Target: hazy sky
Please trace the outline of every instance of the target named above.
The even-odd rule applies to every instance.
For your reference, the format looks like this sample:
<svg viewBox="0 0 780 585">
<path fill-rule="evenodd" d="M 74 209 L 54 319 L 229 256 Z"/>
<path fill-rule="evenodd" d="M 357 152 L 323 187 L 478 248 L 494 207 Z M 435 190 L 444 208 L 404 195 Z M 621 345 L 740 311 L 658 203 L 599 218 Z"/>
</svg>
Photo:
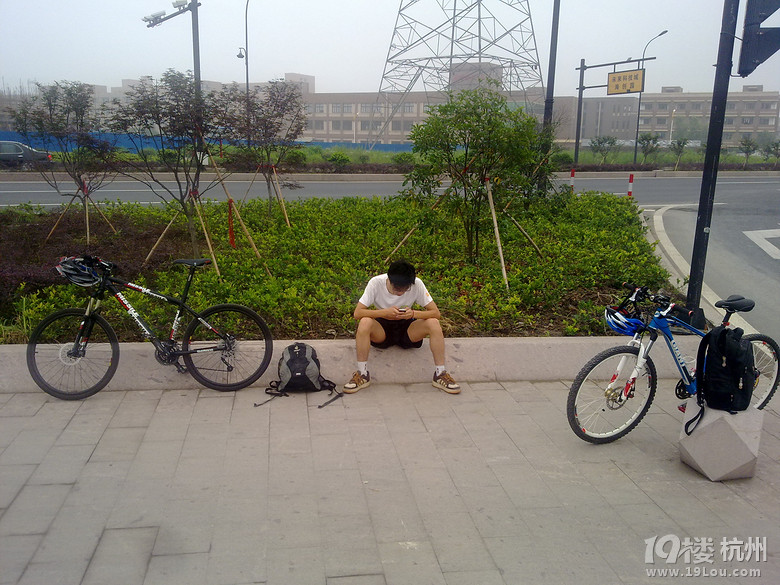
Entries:
<svg viewBox="0 0 780 585">
<path fill-rule="evenodd" d="M 58 80 L 81 81 L 98 85 L 119 86 L 122 79 L 136 79 L 144 75 L 158 76 L 168 68 L 184 71 L 193 69 L 191 19 L 188 12 L 149 30 L 141 17 L 162 10 L 174 12 L 170 0 L 0 0 L 0 87 L 11 89 L 36 81 L 46 83 Z M 723 8 L 723 0 L 659 0 L 632 2 L 625 0 L 562 0 L 555 95 L 576 95 L 580 58 L 590 65 L 640 57 L 646 42 L 666 28 L 669 32 L 651 43 L 646 54 L 658 58 L 647 63 L 647 91 L 659 91 L 662 85 L 682 86 L 686 91 L 711 91 Z M 249 35 L 250 81 L 259 82 L 282 77 L 287 72 L 315 75 L 317 92 L 378 91 L 400 3 L 394 0 L 249 0 Z M 245 0 L 202 0 L 199 12 L 202 79 L 206 80 L 244 83 L 245 62 L 235 56 L 245 43 Z M 545 82 L 547 78 L 553 0 L 530 0 L 538 52 Z M 780 52 L 746 78 L 732 78 L 731 90 L 740 90 L 744 84 L 763 84 L 766 90 L 780 90 Z M 605 84 L 607 69 L 596 69 L 586 72 L 585 85 Z M 780 10 L 766 25 L 780 26 Z M 744 0 L 736 36 L 742 35 Z M 593 89 L 586 96 L 604 95 L 604 89 Z M 735 64 L 740 52 L 736 41 Z M 435 5 L 437 0 L 420 0 Z"/>
</svg>

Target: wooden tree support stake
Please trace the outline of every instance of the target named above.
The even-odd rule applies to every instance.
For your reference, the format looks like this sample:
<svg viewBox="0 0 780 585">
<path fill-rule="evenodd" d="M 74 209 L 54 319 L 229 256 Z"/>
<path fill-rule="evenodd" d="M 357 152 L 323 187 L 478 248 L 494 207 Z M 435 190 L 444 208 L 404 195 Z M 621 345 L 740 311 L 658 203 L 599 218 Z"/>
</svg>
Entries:
<svg viewBox="0 0 780 585">
<path fill-rule="evenodd" d="M 505 264 L 504 260 L 503 251 L 494 203 L 492 195 L 492 190 L 490 177 L 485 180 L 487 189 L 487 193 L 492 217 L 495 235 L 497 243 L 503 278 L 507 292 L 509 292 L 509 287 Z"/>
<path fill-rule="evenodd" d="M 535 249 L 540 258 L 544 259 L 544 257 L 541 251 L 529 234 L 524 229 L 505 209 L 503 212 L 513 223 L 521 232 L 528 240 Z"/>
<path fill-rule="evenodd" d="M 255 254 L 263 265 L 269 277 L 272 276 L 267 264 L 263 260 L 258 250 L 252 237 L 243 220 L 237 207 L 233 205 L 235 213 L 243 232 L 250 244 Z M 223 177 L 217 166 L 215 164 L 214 169 L 218 179 L 229 201 L 233 202 L 234 201 L 226 185 Z M 205 147 L 207 152 L 210 155 L 208 147 Z M 211 245 L 209 242 L 209 246 L 211 250 Z M 216 267 L 216 258 L 214 261 Z M 204 223 L 204 231 L 206 229 Z M 203 221 L 201 217 L 201 224 Z"/>
<path fill-rule="evenodd" d="M 281 187 L 279 183 L 278 177 L 275 166 L 273 166 L 274 185 L 277 196 L 284 215 L 284 217 L 288 227 L 291 227 L 286 208 L 283 196 L 282 197 Z"/>
<path fill-rule="evenodd" d="M 146 265 L 149 261 L 152 255 L 174 222 L 178 217 L 182 210 L 176 210 L 176 212 L 171 220 L 157 240 L 150 251 L 142 264 L 142 267 Z"/>
<path fill-rule="evenodd" d="M 99 214 L 116 235 L 116 230 L 107 217 L 89 195 L 79 188 L 75 194 L 71 196 L 70 200 L 66 207 L 63 211 L 45 239 L 44 244 L 46 244 L 58 226 L 65 214 L 72 205 L 76 198 L 80 199 L 84 205 L 85 213 L 86 241 L 88 246 L 90 241 L 89 215 L 88 212 L 88 203 L 92 204 Z"/>
<path fill-rule="evenodd" d="M 384 261 L 384 264 L 387 264 L 392 256 L 402 247 L 409 238 L 416 230 L 419 225 L 414 227 L 404 236 L 404 237 L 401 241 L 393 250 Z M 431 210 L 434 210 L 441 202 L 444 198 L 446 194 L 442 194 L 437 200 L 431 207 Z"/>
<path fill-rule="evenodd" d="M 72 205 L 74 200 L 76 199 L 77 195 L 73 195 L 70 200 L 65 209 L 60 215 L 44 241 L 44 244 L 48 242 L 49 239 L 52 235 L 58 226 L 65 214 Z"/>
<path fill-rule="evenodd" d="M 255 172 L 249 186 L 248 187 L 243 199 L 240 203 L 240 205 L 243 205 L 246 201 L 253 185 L 256 179 L 256 178 L 260 171 L 261 166 L 257 164 Z"/>
<path fill-rule="evenodd" d="M 216 258 L 211 239 L 202 214 L 200 207 L 201 203 L 197 198 L 194 202 L 194 206 L 198 215 L 204 234 L 216 272 L 221 281 L 221 275 Z"/>
</svg>

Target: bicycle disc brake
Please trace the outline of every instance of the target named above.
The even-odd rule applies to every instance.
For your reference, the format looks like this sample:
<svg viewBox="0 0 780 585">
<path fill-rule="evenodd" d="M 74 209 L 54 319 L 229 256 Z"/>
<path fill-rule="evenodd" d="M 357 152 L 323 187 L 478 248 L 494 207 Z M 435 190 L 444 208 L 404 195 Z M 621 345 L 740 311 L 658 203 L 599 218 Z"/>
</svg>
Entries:
<svg viewBox="0 0 780 585">
<path fill-rule="evenodd" d="M 634 389 L 635 385 L 632 381 L 628 395 L 624 396 L 623 389 L 616 389 L 606 395 L 606 406 L 611 410 L 617 410 L 623 407 L 626 403 L 628 398 L 632 398 L 634 395 Z"/>
<path fill-rule="evenodd" d="M 63 345 L 60 349 L 60 361 L 67 366 L 72 366 L 79 362 L 84 355 L 83 350 L 72 345 Z"/>
</svg>

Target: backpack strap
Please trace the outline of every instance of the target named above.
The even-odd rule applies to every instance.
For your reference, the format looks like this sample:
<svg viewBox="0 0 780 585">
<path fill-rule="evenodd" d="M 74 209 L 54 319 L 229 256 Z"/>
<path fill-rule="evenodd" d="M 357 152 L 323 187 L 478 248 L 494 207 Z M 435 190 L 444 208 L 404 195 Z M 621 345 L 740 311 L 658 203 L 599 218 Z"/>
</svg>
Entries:
<svg viewBox="0 0 780 585">
<path fill-rule="evenodd" d="M 329 395 L 336 394 L 334 396 L 324 403 L 317 407 L 321 409 L 335 401 L 343 396 L 343 392 L 338 391 L 336 384 L 330 380 L 320 377 L 320 390 L 329 390 Z"/>
<path fill-rule="evenodd" d="M 699 410 L 699 412 L 684 425 L 684 431 L 686 435 L 690 436 L 700 422 L 704 412 L 704 406 L 702 405 Z"/>
<path fill-rule="evenodd" d="M 275 398 L 279 396 L 289 396 L 284 390 L 278 390 L 280 382 L 281 381 L 276 380 L 269 382 L 269 387 L 265 388 L 265 393 L 270 395 L 272 397 L 260 403 L 254 403 L 254 407 L 258 407 L 266 404 Z"/>
<path fill-rule="evenodd" d="M 704 378 L 705 370 L 706 352 L 713 335 L 714 330 L 710 330 L 702 339 L 699 345 L 696 358 L 696 371 L 695 375 L 697 403 L 702 407 L 704 403 Z"/>
<path fill-rule="evenodd" d="M 712 338 L 713 330 L 710 330 L 702 339 L 697 350 L 695 379 L 696 385 L 696 401 L 700 411 L 684 425 L 684 431 L 686 435 L 690 436 L 700 421 L 703 415 L 705 406 L 704 389 L 704 380 L 706 353 L 707 348 Z"/>
</svg>

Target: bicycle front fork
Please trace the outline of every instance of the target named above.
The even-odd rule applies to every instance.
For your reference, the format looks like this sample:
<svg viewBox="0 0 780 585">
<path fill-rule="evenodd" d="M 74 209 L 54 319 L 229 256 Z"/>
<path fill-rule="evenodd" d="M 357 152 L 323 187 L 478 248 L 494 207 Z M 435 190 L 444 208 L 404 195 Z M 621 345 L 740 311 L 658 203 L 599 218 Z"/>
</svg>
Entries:
<svg viewBox="0 0 780 585">
<path fill-rule="evenodd" d="M 651 350 L 656 340 L 656 336 L 651 336 L 646 345 L 642 345 L 641 334 L 636 334 L 628 344 L 629 346 L 638 348 L 638 353 L 635 365 L 629 377 L 618 395 L 614 384 L 622 379 L 621 374 L 629 357 L 628 355 L 623 356 L 620 361 L 613 377 L 605 392 L 607 398 L 618 402 L 622 402 L 626 399 L 630 397 L 635 386 L 636 380 L 644 369 Z"/>
</svg>

